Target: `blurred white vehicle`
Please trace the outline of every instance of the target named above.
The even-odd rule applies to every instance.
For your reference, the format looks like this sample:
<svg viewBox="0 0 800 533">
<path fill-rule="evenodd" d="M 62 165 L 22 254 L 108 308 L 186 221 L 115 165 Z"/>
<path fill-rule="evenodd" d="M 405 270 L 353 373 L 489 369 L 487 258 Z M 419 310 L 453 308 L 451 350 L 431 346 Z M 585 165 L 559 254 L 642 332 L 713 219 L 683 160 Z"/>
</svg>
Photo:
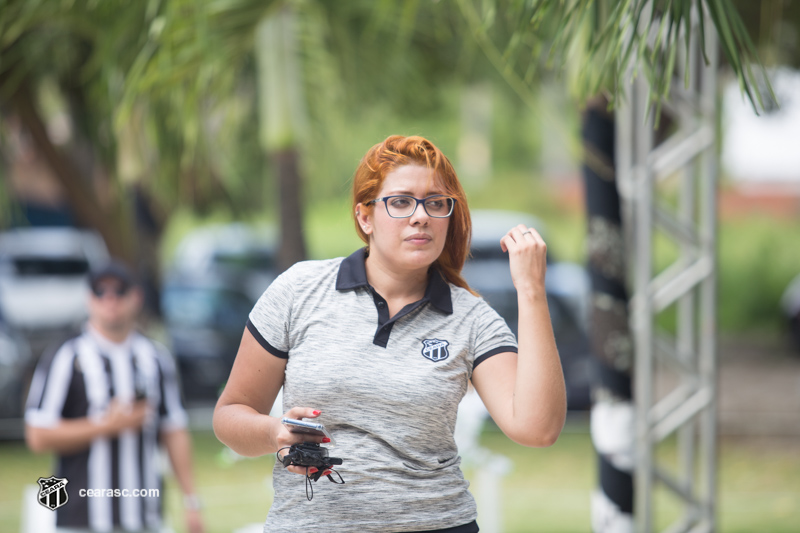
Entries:
<svg viewBox="0 0 800 533">
<path fill-rule="evenodd" d="M 109 255 L 103 240 L 95 233 L 67 227 L 33 227 L 8 230 L 0 233 L 0 420 L 0 438 L 20 438 L 22 429 L 22 406 L 32 371 L 38 357 L 48 345 L 80 327 L 86 317 L 87 275 L 90 269 L 108 260 Z"/>
<path fill-rule="evenodd" d="M 46 331 L 65 330 L 79 326 L 86 317 L 87 275 L 90 269 L 108 260 L 108 251 L 102 239 L 96 233 L 67 227 L 33 227 L 14 229 L 0 233 L 0 317 L 8 326 L 29 336 Z"/>
</svg>

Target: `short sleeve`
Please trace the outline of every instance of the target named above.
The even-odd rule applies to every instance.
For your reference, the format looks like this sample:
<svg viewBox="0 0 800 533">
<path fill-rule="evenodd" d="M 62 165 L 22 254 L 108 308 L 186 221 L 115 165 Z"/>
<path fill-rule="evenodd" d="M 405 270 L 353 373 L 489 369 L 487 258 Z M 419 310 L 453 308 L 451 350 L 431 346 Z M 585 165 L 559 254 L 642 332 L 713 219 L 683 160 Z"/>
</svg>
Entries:
<svg viewBox="0 0 800 533">
<path fill-rule="evenodd" d="M 156 346 L 156 358 L 159 370 L 160 401 L 159 408 L 160 429 L 168 431 L 185 428 L 188 422 L 188 417 L 181 400 L 180 388 L 174 362 L 170 354 L 162 346 Z"/>
<path fill-rule="evenodd" d="M 476 317 L 473 369 L 488 358 L 501 353 L 518 351 L 516 338 L 503 318 L 491 307 L 481 299 Z"/>
<path fill-rule="evenodd" d="M 65 404 L 72 384 L 74 370 L 75 350 L 72 342 L 67 342 L 56 351 L 40 359 L 33 376 L 26 404 L 25 417 L 26 424 L 35 427 L 54 427 L 63 416 Z"/>
<path fill-rule="evenodd" d="M 247 327 L 250 332 L 263 348 L 276 357 L 287 359 L 290 347 L 290 336 L 291 318 L 294 295 L 294 275 L 295 269 L 291 268 L 276 278 L 265 291 L 256 303 L 249 316 Z"/>
</svg>

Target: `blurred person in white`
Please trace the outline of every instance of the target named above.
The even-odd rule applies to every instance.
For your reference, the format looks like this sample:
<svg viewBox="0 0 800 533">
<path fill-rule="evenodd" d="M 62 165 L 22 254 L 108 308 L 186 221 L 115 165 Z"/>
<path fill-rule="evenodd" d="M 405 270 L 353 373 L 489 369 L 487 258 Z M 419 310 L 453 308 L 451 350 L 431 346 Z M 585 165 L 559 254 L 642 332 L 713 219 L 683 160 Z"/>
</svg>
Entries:
<svg viewBox="0 0 800 533">
<path fill-rule="evenodd" d="M 185 519 L 189 533 L 202 533 L 204 528 L 194 487 L 191 463 L 191 442 L 173 360 L 165 348 L 140 334 L 135 327 L 143 302 L 142 293 L 131 272 L 123 263 L 112 261 L 89 275 L 88 320 L 81 333 L 41 359 L 34 374 L 26 407 L 26 442 L 33 452 L 53 452 L 56 457 L 55 477 L 67 479 L 68 501 L 56 510 L 57 532 L 156 532 L 162 530 L 163 492 L 159 447 L 163 442 L 178 483 L 184 495 Z"/>
</svg>

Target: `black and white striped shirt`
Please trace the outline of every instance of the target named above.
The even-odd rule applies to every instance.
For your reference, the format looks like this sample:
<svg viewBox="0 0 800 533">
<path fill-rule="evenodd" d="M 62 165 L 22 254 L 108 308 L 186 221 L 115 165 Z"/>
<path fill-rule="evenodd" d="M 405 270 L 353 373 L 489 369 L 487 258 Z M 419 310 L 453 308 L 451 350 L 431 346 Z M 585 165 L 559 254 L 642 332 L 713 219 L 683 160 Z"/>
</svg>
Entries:
<svg viewBox="0 0 800 533">
<path fill-rule="evenodd" d="M 100 418 L 112 399 L 125 403 L 134 401 L 137 395 L 146 395 L 152 413 L 140 430 L 127 430 L 113 438 L 98 438 L 84 451 L 57 457 L 56 476 L 68 478 L 69 501 L 57 511 L 57 526 L 88 528 L 95 531 L 157 529 L 161 526 L 161 497 L 131 497 L 135 489 L 161 489 L 161 462 L 158 443 L 159 432 L 186 427 L 186 414 L 182 406 L 174 363 L 166 349 L 138 333 L 133 333 L 120 345 L 109 341 L 87 326 L 82 334 L 65 342 L 54 354 L 41 358 L 34 375 L 27 402 L 25 418 L 27 424 L 36 427 L 54 427 L 61 419 Z M 81 489 L 98 489 L 116 491 L 129 497 L 78 497 Z"/>
</svg>

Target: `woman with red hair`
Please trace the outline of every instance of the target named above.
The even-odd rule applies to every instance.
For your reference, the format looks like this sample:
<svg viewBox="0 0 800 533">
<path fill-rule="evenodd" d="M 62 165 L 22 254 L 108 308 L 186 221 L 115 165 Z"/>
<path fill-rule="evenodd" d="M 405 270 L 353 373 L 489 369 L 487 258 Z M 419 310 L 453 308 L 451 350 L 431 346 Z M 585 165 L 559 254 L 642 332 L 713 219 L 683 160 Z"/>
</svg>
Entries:
<svg viewBox="0 0 800 533">
<path fill-rule="evenodd" d="M 521 225 L 510 229 L 498 244 L 509 255 L 512 278 L 518 294 L 519 338 L 515 338 L 501 317 L 471 290 L 460 274 L 469 250 L 471 225 L 465 194 L 448 159 L 429 141 L 421 137 L 392 136 L 368 150 L 354 174 L 353 213 L 357 232 L 367 246 L 345 258 L 297 263 L 272 283 L 251 312 L 230 378 L 215 409 L 214 428 L 219 439 L 241 455 L 255 456 L 273 453 L 284 456 L 294 443 L 330 443 L 329 437 L 293 433 L 269 412 L 282 386 L 284 417 L 316 419 L 336 441 L 329 454 L 344 460 L 339 470 L 346 484 L 318 484 L 314 508 L 308 507 L 307 490 L 291 473 L 318 478 L 333 472 L 277 462 L 273 472 L 275 496 L 264 531 L 287 532 L 320 526 L 330 531 L 477 533 L 477 510 L 462 473 L 453 434 L 458 406 L 471 381 L 497 425 L 513 440 L 525 446 L 550 446 L 558 439 L 566 414 L 566 393 L 545 295 L 546 245 L 536 230 Z"/>
</svg>

